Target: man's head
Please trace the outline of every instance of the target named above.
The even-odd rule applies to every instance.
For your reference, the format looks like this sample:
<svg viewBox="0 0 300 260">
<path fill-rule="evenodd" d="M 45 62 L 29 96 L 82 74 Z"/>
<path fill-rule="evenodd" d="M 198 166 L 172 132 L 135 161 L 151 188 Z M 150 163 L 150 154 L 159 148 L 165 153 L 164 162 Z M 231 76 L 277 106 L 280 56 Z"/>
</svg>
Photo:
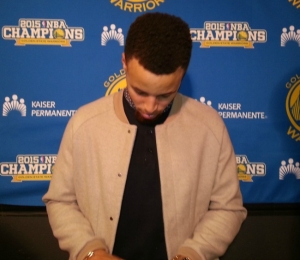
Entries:
<svg viewBox="0 0 300 260">
<path fill-rule="evenodd" d="M 179 18 L 172 15 L 159 13 L 148 13 L 137 18 L 130 28 L 126 40 L 124 53 L 122 57 L 123 66 L 126 73 L 127 86 L 129 94 L 136 108 L 137 118 L 140 122 L 148 123 L 155 122 L 174 98 L 180 86 L 183 77 L 187 69 L 190 60 L 192 44 L 189 27 L 184 21 Z"/>
<path fill-rule="evenodd" d="M 129 62 L 132 58 L 136 58 L 143 67 L 153 73 L 158 75 L 165 74 L 169 74 L 175 71 L 180 66 L 185 72 L 188 67 L 191 55 L 192 43 L 188 24 L 180 18 L 173 15 L 162 13 L 147 13 L 138 17 L 131 25 L 127 34 L 124 53 L 126 61 Z"/>
</svg>

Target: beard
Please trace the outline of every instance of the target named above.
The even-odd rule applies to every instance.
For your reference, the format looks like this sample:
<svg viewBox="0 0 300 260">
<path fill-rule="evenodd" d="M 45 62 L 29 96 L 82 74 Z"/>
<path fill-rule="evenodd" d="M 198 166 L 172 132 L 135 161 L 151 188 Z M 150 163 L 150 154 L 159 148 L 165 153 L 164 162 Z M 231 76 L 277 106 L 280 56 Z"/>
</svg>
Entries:
<svg viewBox="0 0 300 260">
<path fill-rule="evenodd" d="M 135 110 L 135 117 L 139 123 L 140 122 L 142 124 L 152 126 L 157 124 L 161 122 L 161 115 L 163 114 L 159 114 L 150 119 L 147 119 L 143 117 L 139 111 Z"/>
</svg>

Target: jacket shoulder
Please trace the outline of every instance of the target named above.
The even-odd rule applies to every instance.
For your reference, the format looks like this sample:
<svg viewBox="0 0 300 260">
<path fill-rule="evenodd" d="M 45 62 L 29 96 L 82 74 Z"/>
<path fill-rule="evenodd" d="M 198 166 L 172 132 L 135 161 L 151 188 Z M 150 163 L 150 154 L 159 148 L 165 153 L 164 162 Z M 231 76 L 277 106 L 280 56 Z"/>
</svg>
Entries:
<svg viewBox="0 0 300 260">
<path fill-rule="evenodd" d="M 113 110 L 113 96 L 105 96 L 107 97 L 102 97 L 92 102 L 88 103 L 84 105 L 79 108 L 71 119 L 70 121 L 73 125 L 73 129 L 75 130 L 79 128 L 82 125 L 92 120 L 97 117 L 109 112 Z"/>
<path fill-rule="evenodd" d="M 223 124 L 223 120 L 222 119 L 216 110 L 210 106 L 202 103 L 196 100 L 186 96 L 182 95 L 182 108 L 186 114 L 187 114 L 194 118 L 200 122 L 209 125 L 218 123 Z"/>
<path fill-rule="evenodd" d="M 191 131 L 195 133 L 203 133 L 212 134 L 220 142 L 221 139 L 224 133 L 224 130 L 227 131 L 223 120 L 215 109 L 194 99 L 184 96 L 182 96 L 181 118 L 189 125 Z"/>
</svg>

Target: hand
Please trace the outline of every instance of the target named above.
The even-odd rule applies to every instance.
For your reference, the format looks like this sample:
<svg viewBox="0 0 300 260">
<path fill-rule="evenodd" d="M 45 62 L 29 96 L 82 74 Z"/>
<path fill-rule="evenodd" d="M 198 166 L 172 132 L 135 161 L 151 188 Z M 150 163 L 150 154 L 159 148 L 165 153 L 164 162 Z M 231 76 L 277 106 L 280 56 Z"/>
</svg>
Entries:
<svg viewBox="0 0 300 260">
<path fill-rule="evenodd" d="M 122 259 L 118 257 L 107 253 L 106 251 L 98 249 L 100 250 L 94 250 L 94 255 L 89 259 L 92 260 L 122 260 Z"/>
<path fill-rule="evenodd" d="M 188 257 L 186 257 L 181 255 L 177 255 L 171 260 L 192 260 Z"/>
</svg>

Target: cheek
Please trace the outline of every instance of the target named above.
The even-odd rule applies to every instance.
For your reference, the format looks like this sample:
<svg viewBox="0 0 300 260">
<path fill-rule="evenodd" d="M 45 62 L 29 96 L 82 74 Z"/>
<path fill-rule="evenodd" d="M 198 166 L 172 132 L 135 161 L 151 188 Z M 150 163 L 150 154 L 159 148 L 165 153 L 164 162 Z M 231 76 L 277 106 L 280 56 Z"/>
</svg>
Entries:
<svg viewBox="0 0 300 260">
<path fill-rule="evenodd" d="M 144 103 L 143 99 L 144 98 L 137 95 L 133 95 L 135 94 L 131 95 L 131 98 L 135 106 L 138 107 L 142 105 Z"/>
<path fill-rule="evenodd" d="M 169 100 L 165 101 L 159 101 L 157 102 L 158 108 L 158 110 L 162 111 L 168 106 L 171 101 L 167 101 Z"/>
<path fill-rule="evenodd" d="M 164 99 L 158 100 L 158 104 L 160 104 L 160 107 L 164 107 L 164 108 L 170 104 L 175 97 L 177 95 L 172 95 L 172 96 L 166 99 Z"/>
</svg>

